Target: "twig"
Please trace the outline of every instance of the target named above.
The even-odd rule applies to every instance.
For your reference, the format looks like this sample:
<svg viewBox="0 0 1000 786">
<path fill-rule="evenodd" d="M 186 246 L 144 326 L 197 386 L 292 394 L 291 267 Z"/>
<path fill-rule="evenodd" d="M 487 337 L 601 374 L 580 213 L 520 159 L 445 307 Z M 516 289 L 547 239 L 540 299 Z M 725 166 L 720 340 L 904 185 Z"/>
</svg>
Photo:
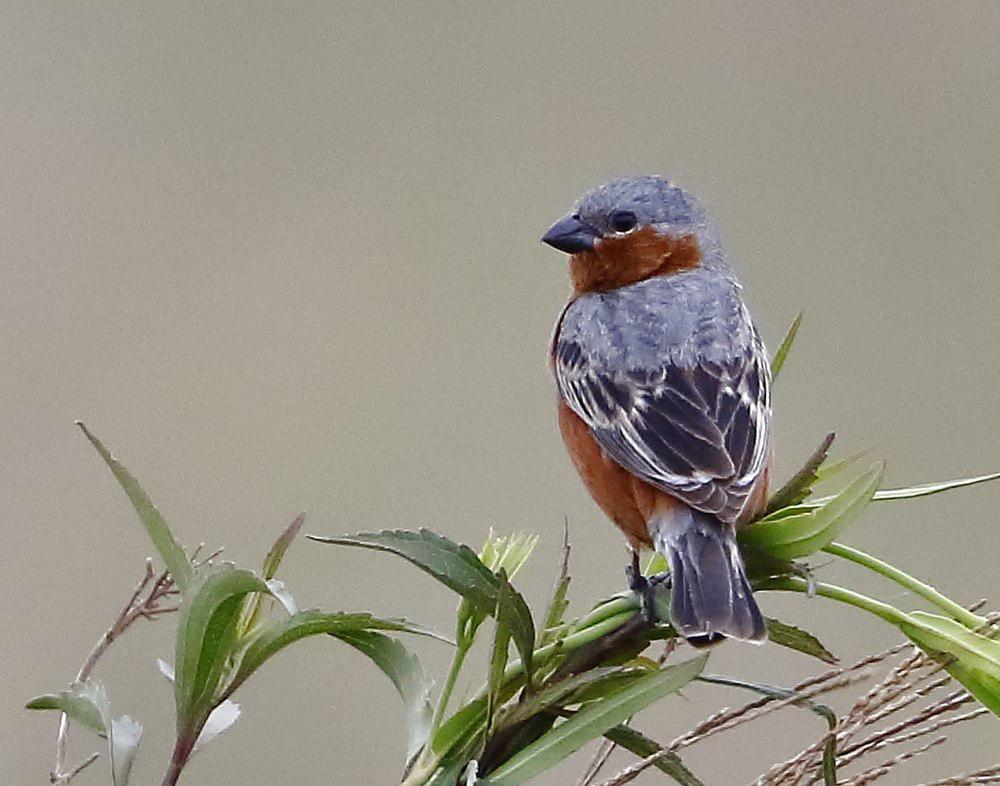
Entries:
<svg viewBox="0 0 1000 786">
<path fill-rule="evenodd" d="M 941 736 L 919 748 L 902 753 L 878 766 L 870 769 L 848 780 L 839 782 L 840 786 L 866 786 L 890 772 L 898 764 L 915 757 L 946 741 L 947 737 Z"/>
<path fill-rule="evenodd" d="M 988 768 L 974 772 L 951 776 L 947 778 L 929 783 L 924 784 L 921 786 L 971 786 L 974 784 L 979 784 L 1000 783 L 1000 763 Z"/>
<path fill-rule="evenodd" d="M 751 721 L 782 708 L 830 691 L 839 689 L 868 678 L 871 673 L 865 672 L 850 674 L 845 673 L 832 680 L 804 692 L 797 692 L 783 699 L 774 699 L 770 697 L 734 711 L 726 710 L 709 717 L 690 731 L 674 740 L 661 750 L 624 769 L 612 778 L 601 783 L 600 786 L 622 786 L 632 781 L 645 770 L 670 753 L 693 744 L 717 733 Z"/>
<path fill-rule="evenodd" d="M 110 645 L 139 618 L 154 620 L 165 614 L 177 612 L 179 605 L 165 606 L 161 604 L 165 598 L 176 596 L 178 592 L 168 571 L 157 574 L 154 569 L 152 559 L 146 558 L 144 574 L 119 615 L 101 637 L 85 660 L 73 681 L 73 685 L 81 684 L 91 675 L 98 662 Z M 81 771 L 99 758 L 97 751 L 71 770 L 66 766 L 69 729 L 69 718 L 64 712 L 60 717 L 55 764 L 50 774 L 50 782 L 61 786 L 66 784 Z M 209 562 L 221 553 L 222 549 L 218 549 L 206 558 L 197 562 L 196 566 Z M 204 546 L 200 543 L 191 556 L 193 563 Z"/>
<path fill-rule="evenodd" d="M 973 700 L 969 694 L 963 690 L 954 692 L 942 700 L 925 708 L 916 714 L 877 732 L 862 741 L 843 748 L 840 752 L 844 764 L 868 752 L 882 747 L 890 742 L 899 742 L 910 737 L 894 737 L 921 723 L 956 709 L 962 705 Z M 957 720 L 953 718 L 946 725 L 950 725 Z M 967 719 L 966 715 L 957 717 Z M 929 727 L 925 727 L 929 731 L 934 730 Z"/>
</svg>

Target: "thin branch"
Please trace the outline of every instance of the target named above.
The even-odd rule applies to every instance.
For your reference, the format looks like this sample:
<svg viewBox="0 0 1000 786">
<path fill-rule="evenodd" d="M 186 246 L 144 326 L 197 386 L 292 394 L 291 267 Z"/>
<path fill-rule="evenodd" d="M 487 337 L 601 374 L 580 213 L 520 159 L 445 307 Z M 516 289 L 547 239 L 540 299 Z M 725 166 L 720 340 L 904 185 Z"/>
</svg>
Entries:
<svg viewBox="0 0 1000 786">
<path fill-rule="evenodd" d="M 154 620 L 164 615 L 178 611 L 180 605 L 162 606 L 165 598 L 177 596 L 178 592 L 168 571 L 157 574 L 154 569 L 152 559 L 146 558 L 143 575 L 124 607 L 90 652 L 73 681 L 74 685 L 82 683 L 90 677 L 100 659 L 113 642 L 120 636 L 139 618 Z M 50 774 L 50 782 L 63 786 L 85 768 L 98 759 L 100 754 L 96 752 L 74 768 L 68 769 L 66 764 L 69 729 L 69 717 L 64 713 L 60 715 L 55 765 Z M 219 548 L 203 560 L 195 561 L 205 544 L 199 544 L 192 554 L 191 560 L 195 567 L 208 563 L 222 552 Z"/>
<path fill-rule="evenodd" d="M 971 786 L 974 784 L 981 784 L 1000 783 L 1000 763 L 999 764 L 974 772 L 951 776 L 947 778 L 929 783 L 922 784 L 924 786 Z"/>
<path fill-rule="evenodd" d="M 913 758 L 945 742 L 947 737 L 941 736 L 919 748 L 902 753 L 878 766 L 870 769 L 846 781 L 839 782 L 843 786 L 866 786 L 890 772 L 894 767 L 903 762 Z"/>
</svg>

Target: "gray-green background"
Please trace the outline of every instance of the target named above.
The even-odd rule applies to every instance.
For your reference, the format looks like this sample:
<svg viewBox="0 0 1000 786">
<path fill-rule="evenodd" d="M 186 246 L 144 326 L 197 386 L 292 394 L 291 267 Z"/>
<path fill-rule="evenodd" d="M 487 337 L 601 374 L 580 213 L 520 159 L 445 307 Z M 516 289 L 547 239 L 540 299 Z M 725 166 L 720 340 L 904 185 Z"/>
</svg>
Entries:
<svg viewBox="0 0 1000 786">
<path fill-rule="evenodd" d="M 545 356 L 548 333 L 567 293 L 565 259 L 537 239 L 583 189 L 624 172 L 666 172 L 708 200 L 738 262 L 756 318 L 772 347 L 800 307 L 808 319 L 776 396 L 779 477 L 793 469 L 827 430 L 837 429 L 841 455 L 866 447 L 889 461 L 888 481 L 900 483 L 997 470 L 998 296 L 1000 292 L 1000 5 L 994 2 L 537 4 L 444 3 L 6 2 L 0 17 L 0 293 L 2 597 L 0 782 L 44 783 L 54 752 L 55 717 L 20 709 L 28 696 L 63 686 L 136 582 L 149 547 L 120 490 L 71 422 L 84 418 L 136 470 L 184 543 L 224 544 L 231 559 L 256 564 L 277 531 L 304 508 L 310 533 L 425 526 L 477 545 L 490 528 L 538 530 L 542 542 L 519 584 L 539 604 L 550 587 L 564 515 L 572 526 L 574 609 L 622 587 L 625 550 L 583 490 L 559 444 Z M 392 686 L 356 653 L 318 639 L 278 658 L 240 692 L 245 718 L 190 766 L 188 784 L 392 783 L 399 772 L 403 735 Z M 930 579 L 962 601 L 997 595 L 997 489 L 987 487 L 869 511 L 846 538 Z M 284 576 L 303 604 L 401 615 L 448 629 L 454 600 L 430 579 L 388 556 L 343 551 L 302 541 L 290 552 Z M 115 706 L 147 724 L 136 783 L 157 783 L 169 749 L 170 693 L 153 660 L 170 654 L 171 620 L 137 626 L 100 667 Z M 710 784 L 740 784 L 814 740 L 822 727 L 812 716 L 789 711 L 688 751 L 687 761 Z M 894 640 L 884 626 L 820 600 L 767 596 L 765 611 L 811 627 L 848 660 Z M 983 718 L 934 754 L 900 769 L 894 783 L 909 784 L 997 759 L 998 722 Z M 789 683 L 820 665 L 780 650 L 729 644 L 713 655 L 712 671 Z M 743 697 L 697 685 L 641 717 L 641 728 L 668 741 L 707 711 Z M 832 566 L 822 573 L 907 606 L 911 601 L 886 584 Z M 430 669 L 442 672 L 446 648 L 418 641 Z M 579 758 L 539 783 L 573 783 L 584 758 Z M 94 747 L 79 733 L 73 758 Z M 97 766 L 79 784 L 104 783 Z"/>
</svg>

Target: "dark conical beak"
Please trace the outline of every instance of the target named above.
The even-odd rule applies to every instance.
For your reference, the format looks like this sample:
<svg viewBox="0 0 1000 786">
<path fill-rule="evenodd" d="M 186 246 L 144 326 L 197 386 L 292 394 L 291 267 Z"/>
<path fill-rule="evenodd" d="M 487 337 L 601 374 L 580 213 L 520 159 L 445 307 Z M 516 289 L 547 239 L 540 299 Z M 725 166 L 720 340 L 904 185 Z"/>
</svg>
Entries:
<svg viewBox="0 0 1000 786">
<path fill-rule="evenodd" d="M 593 250 L 599 234 L 595 229 L 583 223 L 576 216 L 566 216 L 551 226 L 542 238 L 542 242 L 568 254 L 574 254 Z"/>
</svg>

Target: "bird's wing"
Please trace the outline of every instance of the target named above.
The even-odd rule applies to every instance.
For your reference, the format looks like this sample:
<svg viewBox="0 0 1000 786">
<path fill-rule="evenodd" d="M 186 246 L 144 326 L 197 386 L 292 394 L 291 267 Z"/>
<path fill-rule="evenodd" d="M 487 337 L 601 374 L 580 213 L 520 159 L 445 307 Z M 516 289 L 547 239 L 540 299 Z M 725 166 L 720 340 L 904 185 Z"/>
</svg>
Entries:
<svg viewBox="0 0 1000 786">
<path fill-rule="evenodd" d="M 632 473 L 694 507 L 732 523 L 738 519 L 757 480 L 765 468 L 769 449 L 769 367 L 766 352 L 737 293 L 731 309 L 716 313 L 720 300 L 710 298 L 705 311 L 703 298 L 681 297 L 681 302 L 664 304 L 662 297 L 631 304 L 616 303 L 612 308 L 582 308 L 583 315 L 567 312 L 553 345 L 553 364 L 560 393 L 570 408 L 582 418 L 607 454 Z M 663 305 L 703 310 L 682 321 L 680 329 L 657 329 L 656 314 Z"/>
</svg>

